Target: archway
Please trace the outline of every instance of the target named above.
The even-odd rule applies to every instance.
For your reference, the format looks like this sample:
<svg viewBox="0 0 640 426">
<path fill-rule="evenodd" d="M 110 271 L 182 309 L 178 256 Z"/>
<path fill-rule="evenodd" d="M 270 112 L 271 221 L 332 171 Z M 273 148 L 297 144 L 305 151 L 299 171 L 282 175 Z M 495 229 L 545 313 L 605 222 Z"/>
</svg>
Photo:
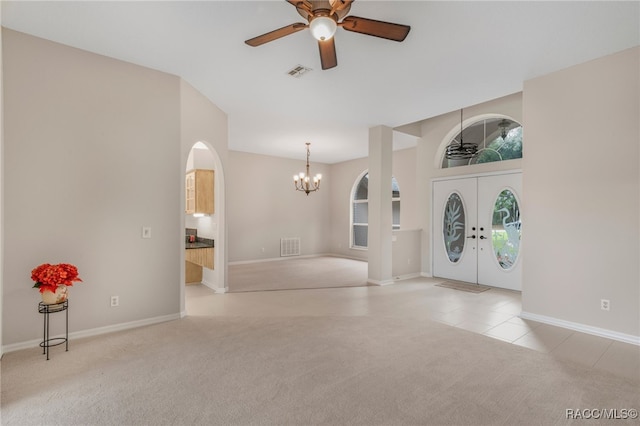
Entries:
<svg viewBox="0 0 640 426">
<path fill-rule="evenodd" d="M 184 225 L 183 252 L 184 256 L 181 263 L 181 280 L 180 293 L 183 316 L 188 313 L 185 306 L 185 287 L 192 280 L 193 274 L 189 275 L 190 269 L 199 266 L 201 270 L 201 274 L 198 279 L 198 284 L 202 284 L 217 293 L 224 293 L 228 291 L 227 277 L 226 244 L 224 172 L 220 158 L 216 150 L 207 141 L 198 141 L 192 145 L 183 167 L 183 180 L 180 184 L 185 185 L 182 204 L 183 208 L 183 221 Z M 189 173 L 196 170 L 201 171 L 211 171 L 212 182 L 209 191 L 205 196 L 211 198 L 213 209 L 205 214 L 186 210 L 188 202 L 188 191 L 185 178 Z M 202 251 L 200 245 L 212 243 L 211 265 L 202 266 L 189 261 L 192 257 L 193 243 L 197 243 L 197 250 Z M 188 235 L 193 235 L 191 243 Z"/>
</svg>

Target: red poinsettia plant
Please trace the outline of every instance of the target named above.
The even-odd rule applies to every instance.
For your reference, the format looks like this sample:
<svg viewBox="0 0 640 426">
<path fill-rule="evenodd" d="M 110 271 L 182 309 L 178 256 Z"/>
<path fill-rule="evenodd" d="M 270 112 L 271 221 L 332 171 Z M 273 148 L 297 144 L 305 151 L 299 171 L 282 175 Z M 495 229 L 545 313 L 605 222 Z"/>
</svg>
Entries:
<svg viewBox="0 0 640 426">
<path fill-rule="evenodd" d="M 36 282 L 33 288 L 39 288 L 40 293 L 47 291 L 55 293 L 57 287 L 62 285 L 67 286 L 72 286 L 74 282 L 82 282 L 78 275 L 77 267 L 73 265 L 64 263 L 53 265 L 46 263 L 40 265 L 31 271 L 31 279 Z"/>
</svg>

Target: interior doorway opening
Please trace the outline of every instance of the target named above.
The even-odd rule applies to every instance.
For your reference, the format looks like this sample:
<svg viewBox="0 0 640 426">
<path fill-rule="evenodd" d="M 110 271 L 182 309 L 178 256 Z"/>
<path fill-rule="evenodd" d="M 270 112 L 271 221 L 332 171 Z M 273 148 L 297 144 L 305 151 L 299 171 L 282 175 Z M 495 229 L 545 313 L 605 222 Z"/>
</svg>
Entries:
<svg viewBox="0 0 640 426">
<path fill-rule="evenodd" d="M 195 285 L 201 285 L 209 288 L 218 293 L 223 293 L 227 291 L 225 275 L 224 232 L 224 179 L 220 159 L 216 152 L 208 143 L 200 141 L 193 145 L 189 152 L 184 170 L 184 194 L 185 198 L 184 231 L 184 248 L 185 256 L 182 294 L 184 294 L 184 286 Z"/>
</svg>

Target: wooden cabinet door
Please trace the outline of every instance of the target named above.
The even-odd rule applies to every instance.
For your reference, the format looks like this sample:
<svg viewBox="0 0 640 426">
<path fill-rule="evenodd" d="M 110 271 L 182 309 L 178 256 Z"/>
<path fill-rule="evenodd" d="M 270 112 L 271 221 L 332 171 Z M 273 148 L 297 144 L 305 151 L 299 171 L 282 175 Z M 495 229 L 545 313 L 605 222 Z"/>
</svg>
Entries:
<svg viewBox="0 0 640 426">
<path fill-rule="evenodd" d="M 185 210 L 186 214 L 192 214 L 196 212 L 196 199 L 195 188 L 196 190 L 195 181 L 195 170 L 186 174 L 185 181 Z"/>
<path fill-rule="evenodd" d="M 209 269 L 214 269 L 214 248 L 198 248 L 196 249 L 187 249 L 185 255 L 185 260 L 189 262 L 194 263 L 198 265 L 203 266 Z"/>
<path fill-rule="evenodd" d="M 187 173 L 185 179 L 185 210 L 186 214 L 202 213 L 203 214 L 214 214 L 214 170 L 208 170 L 196 169 Z"/>
</svg>

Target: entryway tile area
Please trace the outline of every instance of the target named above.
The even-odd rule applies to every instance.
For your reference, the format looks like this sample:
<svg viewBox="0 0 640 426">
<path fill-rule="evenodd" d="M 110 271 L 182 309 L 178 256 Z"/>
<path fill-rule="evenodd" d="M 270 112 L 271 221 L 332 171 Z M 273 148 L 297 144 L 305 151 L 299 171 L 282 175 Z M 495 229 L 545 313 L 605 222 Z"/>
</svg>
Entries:
<svg viewBox="0 0 640 426">
<path fill-rule="evenodd" d="M 520 318 L 521 306 L 521 294 L 516 292 L 494 288 L 482 293 L 466 293 L 458 290 L 446 289 L 434 286 L 432 290 L 440 304 L 430 316 L 433 320 L 506 342 L 549 354 L 556 358 L 606 371 L 624 377 L 638 377 L 640 373 L 640 347 L 622 342 Z M 445 293 L 459 292 L 455 295 Z"/>
<path fill-rule="evenodd" d="M 417 278 L 397 282 L 393 285 L 327 288 L 317 289 L 245 292 L 240 293 L 216 294 L 210 289 L 201 285 L 185 287 L 185 299 L 189 316 L 207 315 L 230 316 L 238 315 L 259 316 L 362 316 L 371 315 L 412 317 L 418 320 L 428 319 L 498 340 L 548 354 L 557 359 L 591 367 L 625 377 L 640 378 L 640 347 L 634 345 L 520 318 L 521 306 L 521 293 L 495 288 L 479 293 L 473 293 L 437 286 L 442 280 L 431 278 Z"/>
</svg>

